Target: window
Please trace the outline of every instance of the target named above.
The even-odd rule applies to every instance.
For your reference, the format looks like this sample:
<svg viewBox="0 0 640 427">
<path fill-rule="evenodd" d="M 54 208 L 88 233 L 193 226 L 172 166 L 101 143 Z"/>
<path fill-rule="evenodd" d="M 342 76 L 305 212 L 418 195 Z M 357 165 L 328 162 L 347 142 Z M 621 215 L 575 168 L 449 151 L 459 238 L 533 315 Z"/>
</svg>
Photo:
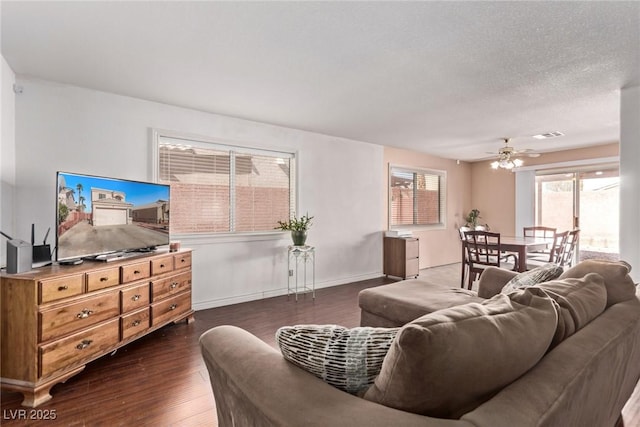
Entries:
<svg viewBox="0 0 640 427">
<path fill-rule="evenodd" d="M 157 135 L 157 182 L 171 184 L 171 200 L 170 213 L 172 233 L 214 233 L 273 232 L 278 220 L 288 219 L 295 208 L 295 157 L 293 153 L 254 149 L 189 138 Z"/>
<path fill-rule="evenodd" d="M 397 227 L 403 227 L 420 226 L 429 228 L 434 227 L 439 228 L 444 227 L 445 217 L 446 171 L 424 170 L 402 167 L 390 166 L 389 173 L 389 222 L 390 228 Z"/>
</svg>

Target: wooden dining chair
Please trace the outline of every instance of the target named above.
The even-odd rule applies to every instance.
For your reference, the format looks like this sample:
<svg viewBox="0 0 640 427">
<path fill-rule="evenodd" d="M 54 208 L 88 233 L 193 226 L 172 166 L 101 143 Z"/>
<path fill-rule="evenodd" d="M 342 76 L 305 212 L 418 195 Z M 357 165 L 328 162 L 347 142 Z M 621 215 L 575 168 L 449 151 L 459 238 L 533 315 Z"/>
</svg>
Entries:
<svg viewBox="0 0 640 427">
<path fill-rule="evenodd" d="M 541 226 L 530 226 L 528 227 L 523 227 L 523 233 L 524 237 L 535 237 L 549 239 L 550 243 L 554 239 L 557 229 L 553 227 Z M 527 255 L 527 261 L 530 259 L 541 261 L 551 256 L 551 248 L 548 249 L 532 252 Z"/>
<path fill-rule="evenodd" d="M 570 232 L 568 230 L 563 232 L 555 233 L 552 246 L 549 251 L 549 256 L 542 254 L 542 255 L 527 257 L 527 269 L 529 270 L 541 266 L 545 264 L 552 263 L 560 265 L 560 261 Z"/>
<path fill-rule="evenodd" d="M 554 263 L 555 263 L 562 267 L 571 267 L 573 264 L 576 250 L 579 238 L 580 229 L 576 229 L 567 232 L 567 236 L 563 243 L 559 248 L 557 253 L 554 258 Z"/>
<path fill-rule="evenodd" d="M 466 273 L 468 268 L 468 264 L 467 259 L 465 241 L 465 237 L 464 232 L 471 231 L 471 227 L 463 226 L 459 228 L 459 233 L 461 244 L 462 261 L 461 264 L 461 288 L 464 288 L 465 284 Z"/>
<path fill-rule="evenodd" d="M 466 249 L 466 260 L 462 260 L 466 263 L 468 274 L 468 281 L 467 288 L 471 289 L 473 283 L 484 270 L 488 266 L 501 267 L 501 261 L 504 256 L 501 246 L 500 233 L 476 230 L 464 231 L 464 236 L 463 243 Z M 514 258 L 514 269 L 517 265 L 517 257 L 512 254 L 507 255 Z"/>
<path fill-rule="evenodd" d="M 523 231 L 524 237 L 536 237 L 549 238 L 553 238 L 557 228 L 544 226 L 530 226 L 528 227 L 523 227 Z"/>
</svg>

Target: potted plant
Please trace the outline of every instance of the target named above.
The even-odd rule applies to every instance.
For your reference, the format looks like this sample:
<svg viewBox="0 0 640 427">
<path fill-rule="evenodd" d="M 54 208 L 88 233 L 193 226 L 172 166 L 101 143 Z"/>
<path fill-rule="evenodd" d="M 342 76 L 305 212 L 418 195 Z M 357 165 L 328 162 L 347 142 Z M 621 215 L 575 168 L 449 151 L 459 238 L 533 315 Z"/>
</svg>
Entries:
<svg viewBox="0 0 640 427">
<path fill-rule="evenodd" d="M 477 227 L 479 225 L 483 226 L 486 230 L 490 230 L 488 224 L 482 224 L 478 224 L 478 220 L 481 218 L 480 215 L 480 211 L 477 209 L 472 209 L 469 213 L 465 218 L 466 223 L 465 225 L 473 230 L 475 230 Z"/>
<path fill-rule="evenodd" d="M 274 229 L 287 230 L 291 231 L 291 235 L 293 242 L 293 246 L 304 246 L 307 236 L 307 231 L 312 224 L 313 215 L 311 218 L 308 214 L 301 216 L 303 217 L 297 218 L 294 213 L 293 217 L 286 221 L 278 221 L 278 226 Z"/>
</svg>

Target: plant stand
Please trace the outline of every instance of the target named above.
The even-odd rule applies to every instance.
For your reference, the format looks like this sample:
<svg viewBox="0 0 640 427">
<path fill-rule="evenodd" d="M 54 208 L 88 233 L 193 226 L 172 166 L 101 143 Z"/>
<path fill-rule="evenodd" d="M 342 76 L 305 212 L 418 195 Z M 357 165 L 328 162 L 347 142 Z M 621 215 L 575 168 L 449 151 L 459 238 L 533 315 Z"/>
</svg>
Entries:
<svg viewBox="0 0 640 427">
<path fill-rule="evenodd" d="M 311 246 L 288 246 L 288 274 L 287 297 L 293 293 L 297 302 L 298 294 L 311 292 L 315 301 L 315 247 Z M 308 269 L 311 273 L 311 279 L 309 282 Z M 311 268 L 306 268 L 309 263 Z"/>
</svg>

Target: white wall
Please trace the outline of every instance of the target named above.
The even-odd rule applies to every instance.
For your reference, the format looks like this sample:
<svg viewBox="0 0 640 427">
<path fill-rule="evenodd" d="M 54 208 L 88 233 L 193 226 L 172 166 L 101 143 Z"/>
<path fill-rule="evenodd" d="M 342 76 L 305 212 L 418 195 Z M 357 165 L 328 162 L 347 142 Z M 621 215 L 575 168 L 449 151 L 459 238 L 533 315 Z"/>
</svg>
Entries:
<svg viewBox="0 0 640 427">
<path fill-rule="evenodd" d="M 10 236 L 15 237 L 13 206 L 14 202 L 15 168 L 15 95 L 13 89 L 15 81 L 15 75 L 4 59 L 0 56 L 0 169 L 0 229 Z M 6 241 L 5 237 L 0 237 L 0 266 L 6 266 Z"/>
<path fill-rule="evenodd" d="M 535 223 L 535 174 L 535 170 L 527 170 L 515 172 L 515 228 L 514 232 L 516 236 L 523 236 L 523 227 L 530 226 Z"/>
<path fill-rule="evenodd" d="M 152 180 L 150 129 L 156 128 L 236 141 L 249 146 L 293 150 L 298 153 L 299 211 L 316 217 L 307 242 L 317 247 L 316 270 L 316 287 L 330 286 L 381 275 L 382 240 L 381 236 L 384 184 L 380 166 L 383 160 L 383 147 L 375 145 L 206 113 L 71 86 L 17 77 L 24 92 L 16 96 L 16 223 L 17 237 L 28 238 L 31 222 L 36 223 L 36 237 L 42 236 L 49 226 L 54 230 L 55 212 L 55 174 L 57 170 L 140 180 Z M 287 269 L 286 247 L 290 242 L 288 236 L 251 240 L 225 239 L 181 239 L 183 246 L 195 248 L 193 301 L 196 309 L 200 309 L 286 293 Z"/>
<path fill-rule="evenodd" d="M 640 224 L 637 219 L 640 211 L 640 158 L 640 87 L 629 87 L 621 90 L 620 123 L 620 174 L 621 178 L 620 187 L 620 258 L 627 261 L 634 267 L 631 274 L 635 281 L 640 280 Z"/>
</svg>

